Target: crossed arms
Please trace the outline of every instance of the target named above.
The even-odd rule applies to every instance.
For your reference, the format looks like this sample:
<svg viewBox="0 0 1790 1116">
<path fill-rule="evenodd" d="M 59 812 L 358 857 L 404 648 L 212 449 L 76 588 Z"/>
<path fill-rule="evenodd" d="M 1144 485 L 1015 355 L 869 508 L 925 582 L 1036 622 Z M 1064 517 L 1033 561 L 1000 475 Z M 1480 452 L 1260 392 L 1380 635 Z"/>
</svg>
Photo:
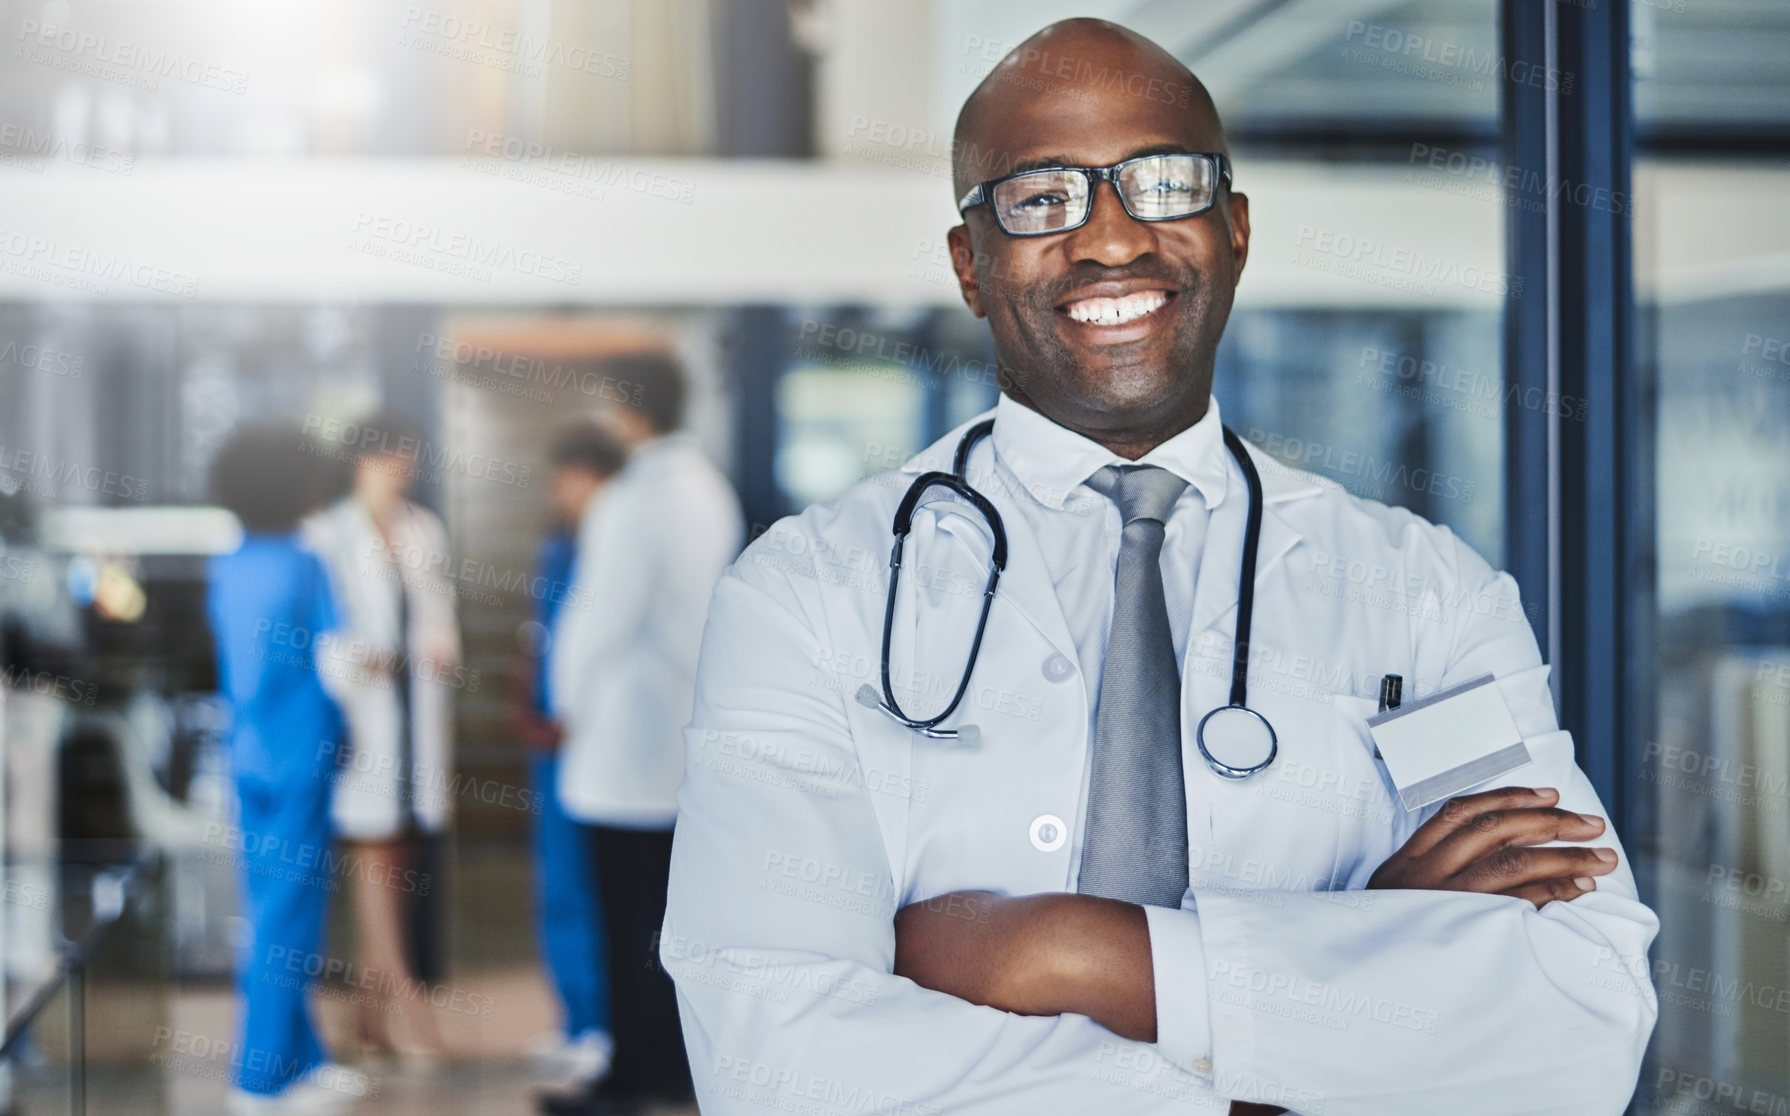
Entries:
<svg viewBox="0 0 1790 1116">
<path fill-rule="evenodd" d="M 1637 900 L 1627 871 L 1587 850 L 1544 845 L 1552 839 L 1614 844 L 1601 823 L 1574 820 L 1602 809 L 1553 718 L 1542 677 L 1517 710 L 1538 782 L 1560 792 L 1511 791 L 1501 806 L 1480 795 L 1445 808 L 1370 875 L 1363 864 L 1348 893 L 1194 888 L 1192 910 L 1145 908 L 1056 893 L 1005 898 L 959 891 L 897 910 L 890 862 L 913 840 L 898 828 L 906 804 L 853 778 L 827 779 L 817 773 L 858 770 L 846 700 L 809 680 L 823 648 L 825 605 L 818 582 L 755 559 L 756 546 L 718 586 L 709 619 L 686 760 L 661 961 L 677 983 L 685 1035 L 704 1112 L 742 1115 L 822 1097 L 871 1099 L 885 1111 L 908 1113 L 1098 1111 L 1105 1116 L 1224 1110 L 1228 1096 L 1332 1116 L 1474 1110 L 1494 1094 L 1508 1111 L 1619 1112 L 1628 1099 L 1656 1010 L 1643 966 L 1658 921 Z M 1540 669 L 1527 631 L 1519 648 L 1482 641 L 1457 664 L 1462 673 Z M 812 887 L 783 869 L 800 863 L 832 883 Z M 1189 1019 L 1210 1032 L 1186 1042 Z"/>
<path fill-rule="evenodd" d="M 1084 1014 L 1121 1036 L 1143 1042 L 1156 1042 L 1155 984 L 1149 932 L 1143 908 L 1123 901 L 1083 895 L 1050 893 L 1009 898 L 976 891 L 952 893 L 905 906 L 896 917 L 895 973 L 926 987 L 974 1003 L 1024 1015 Z M 1422 826 L 1370 878 L 1369 889 L 1449 890 L 1512 896 L 1541 907 L 1552 901 L 1569 901 L 1595 889 L 1595 878 L 1615 870 L 1618 856 L 1607 848 L 1538 847 L 1542 842 L 1588 840 L 1603 834 L 1603 818 L 1559 809 L 1557 790 L 1507 788 L 1454 799 Z"/>
</svg>

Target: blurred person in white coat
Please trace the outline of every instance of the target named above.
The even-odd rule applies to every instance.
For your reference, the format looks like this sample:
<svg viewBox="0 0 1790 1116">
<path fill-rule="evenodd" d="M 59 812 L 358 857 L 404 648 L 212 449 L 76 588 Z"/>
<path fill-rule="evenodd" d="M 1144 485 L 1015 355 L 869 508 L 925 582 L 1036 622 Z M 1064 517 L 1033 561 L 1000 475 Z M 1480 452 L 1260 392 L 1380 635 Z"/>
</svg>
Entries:
<svg viewBox="0 0 1790 1116">
<path fill-rule="evenodd" d="M 448 558 L 447 530 L 438 516 L 406 498 L 425 447 L 421 430 L 402 416 L 381 414 L 343 429 L 353 460 L 351 493 L 307 522 L 307 542 L 326 564 L 340 608 L 343 629 L 321 668 L 347 719 L 349 741 L 332 797 L 331 820 L 343 844 L 365 972 L 374 975 L 359 1012 L 360 1039 L 370 1052 L 431 1059 L 445 1052 L 428 1000 L 408 993 L 418 987 L 412 920 L 432 916 L 427 901 L 439 883 L 424 863 L 420 843 L 442 833 L 450 820 L 453 684 L 463 676 L 453 583 L 441 575 Z M 405 1033 L 394 1032 L 392 1019 L 402 1020 Z"/>
<path fill-rule="evenodd" d="M 678 786 L 683 776 L 682 730 L 690 716 L 695 673 L 709 598 L 717 579 L 742 545 L 743 523 L 734 490 L 682 424 L 687 388 L 683 368 L 668 355 L 642 354 L 608 359 L 592 370 L 622 403 L 600 416 L 630 450 L 626 465 L 585 505 L 579 524 L 576 571 L 551 652 L 551 700 L 563 730 L 558 788 L 565 811 L 588 828 L 609 943 L 614 1048 L 611 1072 L 599 1085 L 541 1097 L 542 1110 L 554 1113 L 611 1112 L 644 1102 L 688 1097 L 690 1088 L 671 981 L 657 966 L 656 936 L 663 917 Z"/>
<path fill-rule="evenodd" d="M 706 1116 L 817 1109 L 920 1113 L 1306 1112 L 1333 1116 L 1623 1112 L 1657 1013 L 1646 954 L 1658 928 L 1556 711 L 1518 588 L 1446 529 L 1276 462 L 1224 432 L 1212 389 L 1218 346 L 1251 242 L 1249 199 L 1232 188 L 1224 132 L 1206 91 L 1171 53 L 1109 22 L 1070 19 L 1034 35 L 1001 62 L 964 105 L 953 146 L 961 223 L 948 234 L 962 297 L 990 325 L 1003 375 L 998 405 L 890 473 L 769 528 L 723 577 L 710 610 L 691 725 L 661 959 L 676 980 L 699 1101 Z M 1367 724 L 1383 675 L 1399 674 L 1416 701 L 1491 674 L 1532 761 L 1489 784 L 1466 762 L 1451 797 L 1411 810 L 1395 795 Z M 1253 728 L 1208 746 L 1199 726 L 1218 714 L 1233 727 L 1266 719 L 1279 743 Z M 1480 722 L 1441 712 L 1433 749 L 1462 745 Z M 907 530 L 898 586 L 891 538 Z"/>
</svg>

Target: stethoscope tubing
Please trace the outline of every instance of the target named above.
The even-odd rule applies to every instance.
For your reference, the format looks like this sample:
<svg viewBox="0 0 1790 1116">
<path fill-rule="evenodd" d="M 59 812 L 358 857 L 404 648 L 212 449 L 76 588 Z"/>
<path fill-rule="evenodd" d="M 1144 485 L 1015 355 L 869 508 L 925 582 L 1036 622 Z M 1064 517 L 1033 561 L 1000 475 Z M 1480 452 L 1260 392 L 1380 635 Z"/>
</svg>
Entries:
<svg viewBox="0 0 1790 1116">
<path fill-rule="evenodd" d="M 1249 497 L 1249 504 L 1240 567 L 1237 614 L 1235 625 L 1230 706 L 1247 708 L 1247 671 L 1249 642 L 1252 630 L 1254 595 L 1254 580 L 1259 548 L 1264 499 L 1259 474 L 1240 438 L 1227 426 L 1222 431 L 1224 441 L 1244 474 Z"/>
<path fill-rule="evenodd" d="M 907 727 L 936 738 L 943 735 L 936 727 L 954 712 L 966 694 L 981 647 L 996 590 L 1007 559 L 1007 542 L 1003 519 L 992 502 L 967 481 L 967 457 L 974 444 L 993 430 L 993 420 L 988 418 L 966 432 L 955 453 L 952 472 L 932 471 L 918 477 L 905 494 L 895 514 L 890 559 L 890 582 L 886 599 L 880 657 L 883 709 Z M 892 631 L 905 539 L 911 530 L 912 518 L 920 499 L 933 487 L 946 487 L 972 504 L 986 519 L 994 536 L 990 573 L 983 592 L 978 620 L 965 669 L 950 702 L 935 716 L 923 719 L 912 718 L 899 707 L 893 688 L 890 661 Z"/>
<path fill-rule="evenodd" d="M 991 434 L 995 422 L 991 417 L 966 430 L 953 454 L 952 470 L 923 472 L 910 486 L 895 512 L 890 560 L 890 581 L 886 599 L 880 658 L 883 699 L 879 707 L 903 725 L 933 738 L 946 738 L 955 734 L 936 727 L 954 713 L 967 692 L 980 651 L 996 589 L 1007 559 L 1007 541 L 1003 520 L 992 502 L 967 481 L 968 458 L 976 443 Z M 912 718 L 901 709 L 894 695 L 890 662 L 891 641 L 904 544 L 920 499 L 933 487 L 946 487 L 973 505 L 984 517 L 995 537 L 990 573 L 982 598 L 979 617 L 965 668 L 951 700 L 939 714 L 925 719 Z M 1196 744 L 1213 772 L 1230 779 L 1243 779 L 1271 765 L 1278 752 L 1277 737 L 1268 719 L 1247 705 L 1248 656 L 1253 618 L 1255 574 L 1265 499 L 1259 474 L 1242 440 L 1229 427 L 1221 427 L 1223 441 L 1244 475 L 1249 500 L 1241 559 L 1229 703 L 1207 712 L 1195 729 Z M 1205 746 L 1205 726 L 1215 714 L 1238 709 L 1260 721 L 1268 733 L 1269 751 L 1263 762 L 1246 768 L 1220 762 Z"/>
</svg>

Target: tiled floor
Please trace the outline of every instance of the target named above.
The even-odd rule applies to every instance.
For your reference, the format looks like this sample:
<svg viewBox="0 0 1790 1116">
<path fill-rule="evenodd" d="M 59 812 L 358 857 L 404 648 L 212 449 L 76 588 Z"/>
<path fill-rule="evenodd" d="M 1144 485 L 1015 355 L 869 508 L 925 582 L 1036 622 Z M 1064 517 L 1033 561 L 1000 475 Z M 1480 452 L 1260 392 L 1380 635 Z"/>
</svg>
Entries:
<svg viewBox="0 0 1790 1116">
<path fill-rule="evenodd" d="M 435 1008 L 418 1001 L 402 1004 L 393 1029 L 402 1037 L 408 1012 L 429 1010 L 436 1020 L 451 1057 L 432 1067 L 359 1057 L 354 1048 L 355 1018 L 354 989 L 340 984 L 319 988 L 313 997 L 323 1037 L 334 1058 L 367 1077 L 373 1096 L 352 1105 L 352 1113 L 385 1116 L 521 1116 L 535 1112 L 532 1094 L 552 1081 L 537 1072 L 527 1054 L 530 1042 L 553 1027 L 557 1012 L 536 957 L 528 863 L 519 849 L 499 848 L 460 852 L 451 887 L 450 975 L 431 996 Z M 101 1116 L 212 1116 L 225 1112 L 229 1057 L 213 1051 L 235 1037 L 235 1004 L 229 987 L 215 982 L 134 991 L 92 988 L 87 998 L 89 1059 L 87 1112 Z M 47 1052 L 22 1069 L 15 1096 L 19 1116 L 70 1113 L 66 1060 Z M 341 932 L 345 920 L 338 916 L 331 954 L 353 955 Z M 42 1051 L 63 1050 L 52 1027 L 46 1027 Z M 146 1011 L 146 996 L 161 1000 Z M 694 1115 L 694 1107 L 666 1112 Z"/>
<path fill-rule="evenodd" d="M 430 1071 L 397 1070 L 383 1079 L 384 1090 L 372 1100 L 358 1102 L 345 1110 L 355 1116 L 485 1116 L 523 1116 L 536 1112 L 529 1097 L 540 1084 L 524 1063 L 513 1059 L 457 1063 Z M 181 1116 L 224 1116 L 226 1091 L 221 1083 L 172 1077 L 156 1082 L 135 1074 L 127 1075 L 99 1072 L 90 1076 L 87 1112 L 100 1116 L 166 1113 Z M 20 1098 L 20 1116 L 69 1112 L 66 1092 L 26 1091 Z M 695 1107 L 658 1109 L 652 1116 L 696 1116 Z"/>
</svg>

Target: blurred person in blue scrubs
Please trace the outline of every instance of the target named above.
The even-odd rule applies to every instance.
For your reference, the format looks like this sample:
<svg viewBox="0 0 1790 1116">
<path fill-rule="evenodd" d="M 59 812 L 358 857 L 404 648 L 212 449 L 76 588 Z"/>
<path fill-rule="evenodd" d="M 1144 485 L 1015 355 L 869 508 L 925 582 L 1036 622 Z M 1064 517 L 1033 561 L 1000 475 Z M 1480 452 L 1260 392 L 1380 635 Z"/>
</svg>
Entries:
<svg viewBox="0 0 1790 1116">
<path fill-rule="evenodd" d="M 328 805 L 344 721 L 322 685 L 316 663 L 317 643 L 336 627 L 336 616 L 323 564 L 299 541 L 298 525 L 320 496 L 319 472 L 296 430 L 257 426 L 240 432 L 220 451 L 211 468 L 212 498 L 238 516 L 245 534 L 236 552 L 211 558 L 208 570 L 208 612 L 218 656 L 220 688 L 234 711 L 229 750 L 238 803 L 241 909 L 249 931 L 236 956 L 241 1025 L 229 1105 L 232 1113 L 317 1112 L 334 1110 L 367 1091 L 365 1077 L 329 1063 L 308 1008 L 306 975 L 322 952 L 332 864 Z"/>
<path fill-rule="evenodd" d="M 591 606 L 590 597 L 570 597 L 577 551 L 576 532 L 584 509 L 626 461 L 626 450 L 611 436 L 589 423 L 567 427 L 556 438 L 549 452 L 553 525 L 540 548 L 535 581 L 536 617 L 518 633 L 525 655 L 516 704 L 517 733 L 529 750 L 528 763 L 535 809 L 532 834 L 539 941 L 545 965 L 561 1007 L 562 1029 L 535 1042 L 535 1052 L 548 1070 L 576 1085 L 594 1084 L 607 1073 L 613 1050 L 607 965 L 607 936 L 584 829 L 566 813 L 556 794 L 562 729 L 553 716 L 548 656 L 563 609 Z"/>
</svg>

